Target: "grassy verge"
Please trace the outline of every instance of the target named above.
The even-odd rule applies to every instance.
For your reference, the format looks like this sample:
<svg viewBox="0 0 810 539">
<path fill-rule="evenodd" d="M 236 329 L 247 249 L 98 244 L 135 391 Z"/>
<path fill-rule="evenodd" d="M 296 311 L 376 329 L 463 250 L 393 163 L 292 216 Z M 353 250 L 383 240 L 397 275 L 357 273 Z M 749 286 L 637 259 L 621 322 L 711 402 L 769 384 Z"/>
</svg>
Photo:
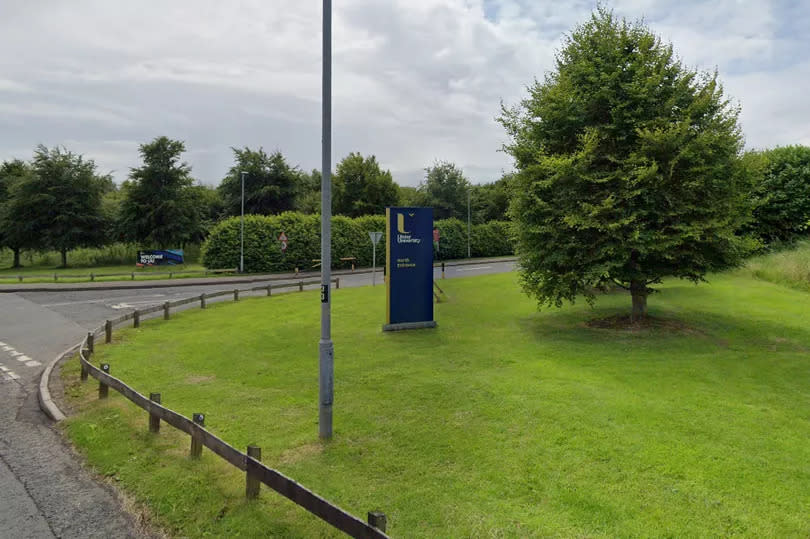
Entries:
<svg viewBox="0 0 810 539">
<path fill-rule="evenodd" d="M 117 281 L 130 279 L 129 275 L 134 272 L 136 280 L 165 279 L 170 277 L 161 273 L 185 271 L 192 271 L 196 273 L 182 274 L 175 274 L 171 277 L 174 279 L 204 276 L 206 268 L 200 264 L 188 264 L 172 266 L 155 266 L 139 268 L 131 264 L 126 265 L 118 265 L 87 267 L 75 267 L 61 268 L 41 266 L 28 266 L 21 268 L 10 268 L 0 269 L 0 284 L 19 283 L 18 275 L 25 277 L 21 284 L 28 284 L 48 282 L 54 282 L 53 275 L 59 276 L 58 282 L 89 282 L 91 273 L 95 275 L 94 281 Z M 120 274 L 116 276 L 99 276 L 105 274 Z M 212 274 L 208 276 L 216 276 Z"/>
<path fill-rule="evenodd" d="M 791 249 L 769 254 L 752 259 L 746 265 L 743 272 L 759 279 L 796 288 L 801 290 L 810 291 L 810 240 L 806 240 Z"/>
<path fill-rule="evenodd" d="M 153 321 L 118 334 L 120 345 L 98 347 L 97 359 L 112 364 L 112 372 L 142 392 L 161 391 L 164 404 L 182 413 L 205 412 L 210 429 L 237 447 L 261 445 L 265 461 L 359 516 L 375 508 L 388 513 L 391 533 L 396 537 L 543 536 L 807 536 L 810 510 L 810 414 L 808 354 L 810 347 L 810 295 L 740 275 L 716 276 L 700 287 L 672 281 L 649 301 L 652 315 L 671 321 L 649 330 L 629 331 L 590 328 L 584 321 L 625 311 L 630 301 L 623 293 L 601 298 L 596 311 L 582 305 L 541 312 L 519 291 L 513 274 L 443 281 L 449 301 L 437 307 L 437 330 L 383 334 L 380 330 L 385 301 L 383 287 L 335 291 L 333 332 L 336 350 L 335 441 L 317 441 L 317 344 L 319 303 L 314 292 L 214 305 L 207 311 L 186 311 L 168 323 Z M 66 432 L 97 470 L 133 494 L 166 529 L 179 536 L 319 536 L 333 533 L 298 507 L 265 490 L 257 503 L 243 501 L 243 476 L 206 453 L 200 464 L 187 459 L 188 439 L 165 427 L 159 436 L 148 435 L 146 415 L 116 394 L 106 402 L 95 401 L 95 384 L 79 385 L 75 363 L 64 371 L 72 403 L 81 411 L 65 423 Z"/>
</svg>

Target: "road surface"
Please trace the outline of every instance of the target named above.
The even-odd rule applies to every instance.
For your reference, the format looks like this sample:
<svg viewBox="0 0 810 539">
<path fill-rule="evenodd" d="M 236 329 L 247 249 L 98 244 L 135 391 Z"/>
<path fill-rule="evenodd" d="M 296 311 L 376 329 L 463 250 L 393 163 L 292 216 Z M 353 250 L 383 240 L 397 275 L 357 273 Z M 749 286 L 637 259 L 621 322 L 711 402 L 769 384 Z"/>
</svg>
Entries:
<svg viewBox="0 0 810 539">
<path fill-rule="evenodd" d="M 213 280 L 210 285 L 176 286 L 131 290 L 44 291 L 36 292 L 0 293 L 0 493 L 0 539 L 41 538 L 75 538 L 144 537 L 133 517 L 124 511 L 115 493 L 95 480 L 82 466 L 38 407 L 36 387 L 44 365 L 105 321 L 133 310 L 214 291 L 261 286 L 262 282 L 224 285 Z M 446 267 L 446 278 L 513 271 L 515 262 L 484 261 L 479 263 Z M 340 274 L 340 288 L 371 285 L 371 273 Z M 274 287 L 287 282 L 297 283 L 300 278 L 271 282 Z M 377 285 L 382 286 L 382 272 L 376 272 Z M 440 270 L 436 267 L 435 278 L 440 279 Z M 303 278 L 310 280 L 319 279 L 316 275 Z M 226 300 L 227 296 L 210 301 Z"/>
</svg>

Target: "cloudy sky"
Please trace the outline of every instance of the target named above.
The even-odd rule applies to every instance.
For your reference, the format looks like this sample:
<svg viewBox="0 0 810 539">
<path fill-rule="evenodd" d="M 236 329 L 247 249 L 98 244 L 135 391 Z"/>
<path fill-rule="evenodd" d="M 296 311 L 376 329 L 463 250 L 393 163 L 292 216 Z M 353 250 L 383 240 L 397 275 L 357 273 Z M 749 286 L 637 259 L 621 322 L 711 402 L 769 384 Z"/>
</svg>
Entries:
<svg viewBox="0 0 810 539">
<path fill-rule="evenodd" d="M 58 0 L 0 0 L 0 159 L 30 157 L 36 144 L 61 145 L 94 159 L 102 170 L 122 181 L 138 162 L 138 145 L 161 134 L 185 140 L 195 178 L 216 185 L 232 163 L 232 145 L 280 149 L 292 162 L 307 170 L 320 167 L 321 2 L 317 0 L 162 1 Z M 400 184 L 417 185 L 425 167 L 437 159 L 454 161 L 475 183 L 492 181 L 511 166 L 508 157 L 497 150 L 505 140 L 502 128 L 495 121 L 501 100 L 511 104 L 522 98 L 527 84 L 550 69 L 562 35 L 589 16 L 594 0 L 334 0 L 333 150 L 335 162 L 352 150 L 375 155 Z M 718 69 L 728 94 L 742 105 L 742 123 L 749 148 L 799 143 L 810 145 L 810 2 L 785 0 L 615 0 L 605 3 L 621 16 L 644 18 L 654 31 L 673 43 L 685 64 L 707 70 Z"/>
</svg>

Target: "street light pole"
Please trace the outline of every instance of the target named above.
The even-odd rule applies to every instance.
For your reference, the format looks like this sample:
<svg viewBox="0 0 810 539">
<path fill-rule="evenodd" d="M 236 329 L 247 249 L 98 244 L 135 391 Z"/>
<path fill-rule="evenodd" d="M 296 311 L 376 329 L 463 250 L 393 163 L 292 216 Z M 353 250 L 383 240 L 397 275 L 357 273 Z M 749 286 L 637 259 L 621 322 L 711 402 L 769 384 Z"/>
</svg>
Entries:
<svg viewBox="0 0 810 539">
<path fill-rule="evenodd" d="M 240 273 L 244 273 L 244 204 L 245 182 L 245 177 L 248 173 L 242 170 L 241 175 L 241 218 L 240 247 Z"/>
<path fill-rule="evenodd" d="M 331 26 L 332 4 L 331 0 L 323 0 L 323 43 L 322 76 L 322 173 L 321 196 L 321 336 L 319 344 L 319 438 L 326 440 L 331 439 L 333 434 L 332 421 L 334 374 L 334 349 L 331 337 L 331 300 L 330 296 L 331 264 L 331 59 Z"/>
<path fill-rule="evenodd" d="M 467 257 L 471 259 L 471 199 L 471 187 L 468 191 L 468 228 Z"/>
</svg>

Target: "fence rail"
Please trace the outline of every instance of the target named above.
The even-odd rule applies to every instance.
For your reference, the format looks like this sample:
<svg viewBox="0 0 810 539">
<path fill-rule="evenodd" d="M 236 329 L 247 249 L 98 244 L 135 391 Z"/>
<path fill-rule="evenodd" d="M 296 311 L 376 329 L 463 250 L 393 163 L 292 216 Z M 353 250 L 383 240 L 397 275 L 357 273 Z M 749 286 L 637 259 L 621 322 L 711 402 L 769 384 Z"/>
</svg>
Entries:
<svg viewBox="0 0 810 539">
<path fill-rule="evenodd" d="M 190 419 L 160 404 L 161 394 L 155 393 L 145 396 L 110 374 L 110 364 L 96 366 L 91 362 L 96 336 L 106 335 L 106 342 L 111 342 L 112 327 L 132 319 L 137 328 L 140 316 L 164 310 L 164 318 L 168 320 L 170 308 L 200 301 L 202 309 L 205 305 L 205 299 L 233 294 L 237 302 L 239 289 L 204 294 L 135 311 L 107 321 L 104 325 L 89 333 L 79 345 L 79 356 L 82 382 L 91 377 L 99 381 L 99 398 L 107 398 L 109 388 L 111 388 L 148 413 L 150 431 L 158 433 L 161 421 L 189 435 L 191 439 L 190 456 L 198 459 L 204 446 L 227 462 L 246 474 L 246 497 L 251 498 L 258 496 L 260 482 L 318 517 L 325 522 L 353 537 L 360 538 L 387 538 L 385 531 L 387 521 L 384 514 L 376 511 L 368 512 L 368 523 L 349 513 L 276 470 L 265 465 L 260 460 L 261 449 L 250 445 L 245 454 L 204 428 L 205 414 L 196 414 Z M 302 281 L 280 285 L 255 287 L 241 291 L 267 291 L 268 296 L 273 289 L 297 287 L 301 292 L 307 284 L 320 284 L 320 280 Z M 339 277 L 332 280 L 339 289 Z"/>
<path fill-rule="evenodd" d="M 210 274 L 235 273 L 239 270 L 236 268 L 228 268 L 224 269 L 186 270 L 156 272 L 148 271 L 137 271 L 113 273 L 64 274 L 57 273 L 39 274 L 29 274 L 25 275 L 21 274 L 4 276 L 0 276 L 3 279 L 17 279 L 20 283 L 25 279 L 52 279 L 55 283 L 60 279 L 88 279 L 94 282 L 96 278 L 111 277 L 130 277 L 131 280 L 135 280 L 137 276 L 157 276 L 168 275 L 170 279 L 175 275 L 190 274 L 198 274 L 206 276 Z"/>
</svg>

